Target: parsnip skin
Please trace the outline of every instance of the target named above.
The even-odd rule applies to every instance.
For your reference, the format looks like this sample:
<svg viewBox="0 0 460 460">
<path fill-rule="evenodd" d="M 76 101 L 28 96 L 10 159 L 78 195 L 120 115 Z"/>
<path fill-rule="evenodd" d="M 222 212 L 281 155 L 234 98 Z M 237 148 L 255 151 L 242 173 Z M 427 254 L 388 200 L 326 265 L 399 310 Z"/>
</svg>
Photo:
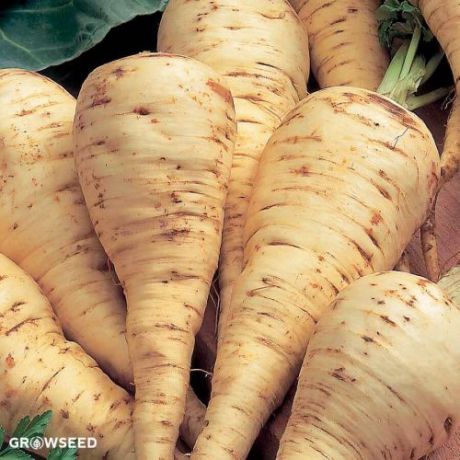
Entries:
<svg viewBox="0 0 460 460">
<path fill-rule="evenodd" d="M 72 127 L 76 100 L 57 84 L 38 74 L 18 69 L 0 70 L 0 98 L 3 108 L 0 117 L 0 161 L 3 166 L 0 171 L 0 251 L 14 260 L 35 277 L 46 295 L 50 298 L 68 336 L 84 347 L 113 378 L 132 390 L 133 380 L 125 335 L 126 307 L 121 291 L 109 270 L 108 260 L 93 230 L 79 185 L 73 155 Z M 194 441 L 201 428 L 200 417 L 204 413 L 199 411 L 194 393 L 190 392 L 187 401 L 187 409 L 182 430 L 188 442 Z"/>
<path fill-rule="evenodd" d="M 144 53 L 107 64 L 93 71 L 84 83 L 78 99 L 75 122 L 76 162 L 81 184 L 93 223 L 102 243 L 113 262 L 126 294 L 128 306 L 128 343 L 133 364 L 136 395 L 134 418 L 136 452 L 138 460 L 171 460 L 182 420 L 195 335 L 200 327 L 213 275 L 217 267 L 223 221 L 223 209 L 230 172 L 235 133 L 234 109 L 231 94 L 214 71 L 195 60 L 175 55 Z"/>
<path fill-rule="evenodd" d="M 451 112 L 447 124 L 443 150 L 441 157 L 441 181 L 443 185 L 451 180 L 457 173 L 460 167 L 460 100 L 457 94 L 457 96 L 453 102 Z M 456 88 L 460 88 L 459 83 Z"/>
<path fill-rule="evenodd" d="M 187 0 L 170 0 L 162 18 L 158 37 L 158 50 L 166 52 L 172 52 L 193 57 L 207 64 L 224 76 L 234 98 L 238 130 L 228 197 L 226 202 L 224 231 L 219 271 L 220 301 L 219 330 L 225 328 L 233 285 L 243 268 L 243 228 L 248 204 L 260 156 L 269 138 L 285 114 L 294 107 L 296 103 L 306 95 L 306 84 L 309 74 L 308 40 L 300 21 L 286 0 L 201 0 L 191 2 Z"/>
<path fill-rule="evenodd" d="M 440 267 L 438 246 L 437 242 L 435 213 L 436 209 L 436 201 L 435 201 L 429 214 L 420 229 L 420 241 L 428 279 L 434 282 L 438 282 L 440 275 Z M 442 158 L 441 160 L 441 168 L 442 166 Z M 441 170 L 441 176 L 442 174 L 442 168 Z M 442 179 L 441 177 L 440 184 Z"/>
<path fill-rule="evenodd" d="M 263 437 L 264 447 L 268 440 L 269 444 L 267 459 L 274 459 L 273 451 L 276 447 L 275 453 L 278 448 L 281 437 L 285 430 L 289 417 L 294 396 L 293 388 L 291 388 L 284 401 L 280 412 L 272 420 L 268 422 L 263 431 Z M 460 303 L 460 266 L 454 267 L 439 280 L 438 285 L 459 307 Z M 405 252 L 395 268 L 395 270 L 411 273 L 410 261 L 408 260 L 407 253 Z M 442 456 L 445 449 L 438 449 L 432 458 L 444 458 Z M 445 448 L 449 449 L 450 442 Z M 264 454 L 268 451 L 265 449 Z"/>
<path fill-rule="evenodd" d="M 438 40 L 448 58 L 457 88 L 460 81 L 460 51 L 458 44 L 460 40 L 458 35 L 456 26 L 460 16 L 460 4 L 455 0 L 411 0 L 412 3 L 419 7 L 430 29 Z"/>
<path fill-rule="evenodd" d="M 293 388 L 291 388 L 283 403 L 281 410 L 265 427 L 263 433 L 263 442 L 266 443 L 269 441 L 269 447 L 267 459 L 271 459 L 275 457 L 271 453 L 274 449 L 278 450 L 280 440 L 285 430 L 291 411 L 294 395 Z M 440 279 L 438 285 L 459 307 L 460 303 L 460 267 L 453 268 Z M 411 273 L 407 258 L 405 251 L 395 270 Z M 433 458 L 440 459 L 444 459 L 443 455 L 444 449 L 438 450 Z M 445 448 L 449 449 L 450 442 Z"/>
<path fill-rule="evenodd" d="M 419 459 L 444 443 L 460 424 L 460 373 L 458 365 L 460 358 L 460 310 L 438 286 L 421 277 L 405 273 L 388 272 L 374 274 L 360 279 L 341 292 L 331 306 L 331 310 L 322 317 L 310 341 L 300 377 L 291 416 L 280 446 L 277 460 L 322 460 L 326 459 L 343 460 L 356 459 L 393 460 Z"/>
<path fill-rule="evenodd" d="M 450 297 L 456 304 L 460 309 L 460 265 L 454 267 L 447 273 L 443 275 L 438 284 Z"/>
<path fill-rule="evenodd" d="M 337 0 L 333 1 L 317 0 L 303 0 L 295 2 L 300 18 L 304 23 L 307 31 L 310 48 L 312 70 L 321 88 L 336 86 L 352 86 L 372 90 L 376 90 L 380 84 L 388 67 L 389 61 L 387 53 L 380 45 L 378 35 L 378 26 L 375 12 L 381 2 L 377 0 Z"/>
<path fill-rule="evenodd" d="M 53 416 L 46 435 L 54 437 L 96 437 L 98 442 L 96 449 L 80 449 L 79 460 L 135 460 L 131 414 L 133 405 L 131 396 L 124 390 L 116 385 L 98 368 L 96 363 L 77 344 L 67 341 L 49 303 L 33 280 L 16 265 L 0 254 L 0 426 L 4 427 L 7 434 L 11 435 L 19 420 L 25 416 L 33 416 L 48 410 L 53 410 Z"/>
<path fill-rule="evenodd" d="M 79 185 L 73 155 L 72 127 L 76 100 L 56 83 L 36 73 L 15 69 L 0 70 L 0 214 L 0 252 L 15 261 L 36 280 L 52 304 L 68 337 L 76 341 L 118 382 L 128 388 L 133 382 L 125 334 L 126 308 L 122 293 L 115 283 L 108 268 L 108 260 L 93 230 Z"/>
<path fill-rule="evenodd" d="M 460 3 L 455 0 L 411 0 L 411 2 L 419 7 L 428 25 L 443 49 L 450 63 L 455 83 L 457 96 L 453 102 L 451 113 L 448 120 L 443 149 L 441 156 L 441 180 L 439 185 L 440 189 L 456 175 L 460 166 L 460 101 L 458 97 L 460 86 L 460 29 L 458 24 L 460 19 Z M 423 250 L 429 278 L 435 281 L 439 278 L 440 272 L 439 258 L 436 245 L 437 241 L 435 229 L 435 210 L 434 207 L 429 220 L 421 229 L 422 243 L 427 242 L 429 251 Z"/>
<path fill-rule="evenodd" d="M 433 199 L 439 175 L 439 156 L 430 132 L 418 117 L 378 94 L 354 88 L 336 87 L 314 93 L 306 98 L 289 114 L 270 140 L 263 154 L 249 209 L 245 232 L 245 268 L 234 288 L 229 324 L 220 340 L 214 372 L 212 397 L 206 414 L 205 427 L 196 444 L 192 459 L 244 459 L 260 429 L 282 399 L 297 375 L 314 325 L 339 291 L 356 278 L 377 271 L 390 269 L 396 264 L 416 229 L 422 224 Z"/>
<path fill-rule="evenodd" d="M 455 83 L 457 96 L 454 101 L 450 117 L 448 121 L 443 151 L 441 157 L 441 186 L 450 181 L 458 171 L 460 166 L 460 103 L 458 96 L 460 89 L 460 28 L 458 25 L 460 18 L 460 2 L 453 0 L 411 0 L 411 2 L 419 7 L 428 25 L 443 49 L 448 59 L 453 75 Z"/>
<path fill-rule="evenodd" d="M 187 445 L 191 449 L 194 445 L 199 435 L 202 430 L 205 416 L 206 407 L 196 395 L 190 387 L 187 394 L 185 415 L 180 428 L 180 437 Z"/>
</svg>

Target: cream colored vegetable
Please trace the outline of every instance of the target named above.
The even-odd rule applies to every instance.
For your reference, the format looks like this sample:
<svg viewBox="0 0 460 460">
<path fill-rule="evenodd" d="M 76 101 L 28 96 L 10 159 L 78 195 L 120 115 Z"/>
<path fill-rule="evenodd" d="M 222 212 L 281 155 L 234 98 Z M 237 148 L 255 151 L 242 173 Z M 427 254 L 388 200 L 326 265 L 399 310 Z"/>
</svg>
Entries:
<svg viewBox="0 0 460 460">
<path fill-rule="evenodd" d="M 442 183 L 443 185 L 451 180 L 457 173 L 460 167 L 460 99 L 456 97 L 452 105 L 452 109 L 447 123 L 445 139 L 444 140 L 444 145 L 441 157 L 441 171 Z"/>
<path fill-rule="evenodd" d="M 425 279 L 406 273 L 388 272 L 367 276 L 355 282 L 339 294 L 328 313 L 322 317 L 310 341 L 300 377 L 291 416 L 280 446 L 277 460 L 321 460 L 325 459 L 344 460 L 354 459 L 393 460 L 419 459 L 444 443 L 460 424 L 460 370 L 458 364 L 460 357 L 460 310 L 439 287 Z"/>
<path fill-rule="evenodd" d="M 185 413 L 185 416 L 180 427 L 180 438 L 192 449 L 198 436 L 202 430 L 206 411 L 206 407 L 196 395 L 190 387 L 187 394 Z"/>
<path fill-rule="evenodd" d="M 453 75 L 456 86 L 456 90 L 458 95 L 460 80 L 460 27 L 457 25 L 460 18 L 460 5 L 458 1 L 454 0 L 410 0 L 419 7 L 428 25 L 443 49 L 448 59 Z M 446 182 L 450 180 L 458 170 L 460 165 L 460 102 L 457 97 L 454 103 L 451 115 L 448 122 L 444 149 L 442 155 L 442 181 Z"/>
<path fill-rule="evenodd" d="M 133 380 L 125 336 L 126 309 L 124 300 L 113 274 L 109 270 L 109 262 L 92 228 L 79 185 L 73 157 L 72 126 L 76 103 L 75 99 L 54 82 L 38 74 L 17 69 L 0 70 L 0 99 L 4 107 L 0 116 L 0 161 L 3 166 L 0 170 L 0 251 L 12 258 L 34 276 L 50 299 L 68 336 L 83 346 L 111 376 L 127 387 L 132 387 Z M 180 432 L 186 441 L 193 444 L 200 429 L 204 410 L 191 390 L 187 399 L 187 412 Z"/>
<path fill-rule="evenodd" d="M 460 29 L 459 25 L 460 13 L 460 3 L 455 0 L 412 0 L 420 9 L 428 25 L 443 49 L 450 63 L 455 83 L 457 96 L 453 102 L 451 113 L 448 120 L 441 160 L 441 187 L 452 179 L 458 171 L 460 166 L 460 101 L 458 97 L 460 77 Z M 435 209 L 422 230 L 422 242 L 428 250 L 424 249 L 427 269 L 430 279 L 437 280 L 440 274 L 438 254 L 436 245 L 435 222 Z"/>
<path fill-rule="evenodd" d="M 270 420 L 264 429 L 262 442 L 264 447 L 264 454 L 267 453 L 267 459 L 271 459 L 275 456 L 271 453 L 278 450 L 280 440 L 285 430 L 291 410 L 294 394 L 292 386 L 280 410 L 275 417 Z M 460 267 L 455 267 L 442 277 L 438 284 L 449 297 L 458 305 L 460 305 Z M 407 253 L 405 251 L 395 270 L 401 271 L 410 272 L 410 267 L 408 263 Z M 456 441 L 452 441 L 443 448 L 437 451 L 433 458 L 445 460 L 448 451 L 451 443 Z M 457 438 L 460 435 L 457 429 Z M 268 444 L 268 452 L 267 449 L 267 442 Z"/>
<path fill-rule="evenodd" d="M 307 30 L 310 47 L 312 70 L 321 87 L 344 85 L 376 90 L 381 83 L 389 63 L 387 52 L 379 44 L 376 10 L 381 2 L 377 0 L 337 0 L 333 1 L 317 0 L 292 0 Z"/>
<path fill-rule="evenodd" d="M 67 341 L 49 303 L 33 280 L 15 264 L 0 254 L 0 389 L 1 399 L 0 424 L 10 436 L 22 416 L 33 416 L 50 409 L 54 412 L 46 435 L 53 437 L 97 437 L 97 448 L 80 450 L 78 459 L 135 460 L 131 417 L 132 407 L 132 398 L 126 391 L 116 385 L 98 368 L 96 363 L 76 343 Z"/>
<path fill-rule="evenodd" d="M 433 199 L 439 175 L 439 156 L 430 132 L 419 118 L 391 101 L 375 93 L 354 88 L 337 87 L 317 92 L 304 99 L 285 119 L 270 140 L 263 154 L 249 209 L 245 232 L 245 268 L 234 288 L 229 324 L 220 339 L 214 372 L 212 397 L 206 414 L 205 427 L 197 441 L 192 459 L 244 459 L 260 429 L 280 402 L 299 372 L 309 338 L 318 319 L 340 290 L 357 278 L 375 271 L 390 269 L 396 264 L 415 231 L 422 224 Z"/>
<path fill-rule="evenodd" d="M 34 415 L 49 410 L 53 411 L 52 421 L 46 433 L 50 437 L 96 437 L 98 442 L 96 449 L 79 451 L 79 459 L 134 460 L 134 448 L 131 416 L 133 408 L 133 398 L 124 390 L 117 386 L 98 368 L 96 363 L 76 344 L 65 339 L 59 323 L 48 301 L 31 278 L 10 260 L 0 254 L 0 393 L 2 397 L 2 410 L 0 414 L 0 424 L 10 436 L 21 417 Z M 187 396 L 187 413 L 181 429 L 181 436 L 193 445 L 202 424 L 205 408 L 190 390 Z M 182 458 L 176 449 L 175 458 Z"/>
<path fill-rule="evenodd" d="M 438 284 L 449 296 L 456 306 L 460 309 L 460 266 L 457 265 L 449 270 L 440 280 Z M 453 433 L 450 441 L 434 452 L 428 457 L 428 460 L 437 460 L 456 459 L 460 454 L 460 430 L 457 428 Z"/>
<path fill-rule="evenodd" d="M 195 335 L 200 327 L 213 275 L 217 267 L 223 221 L 223 209 L 230 172 L 235 133 L 234 111 L 231 94 L 214 71 L 193 59 L 167 54 L 144 53 L 107 64 L 93 71 L 84 83 L 78 99 L 74 130 L 76 147 L 76 162 L 81 184 L 93 223 L 102 243 L 113 262 L 126 294 L 128 306 L 128 343 L 133 364 L 136 395 L 134 420 L 137 460 L 168 460 L 172 458 L 180 424 L 184 416 L 185 397 L 189 380 L 190 364 Z"/>
<path fill-rule="evenodd" d="M 460 266 L 455 266 L 447 273 L 441 278 L 438 284 L 451 298 L 460 308 Z"/>
<path fill-rule="evenodd" d="M 57 84 L 39 74 L 17 69 L 0 70 L 0 212 L 0 252 L 16 262 L 36 280 L 52 304 L 68 338 L 77 341 L 113 378 L 126 387 L 133 383 L 125 334 L 126 309 L 123 297 L 109 270 L 109 261 L 94 233 L 79 185 L 73 157 L 72 128 L 76 100 Z"/>
<path fill-rule="evenodd" d="M 309 73 L 308 41 L 300 21 L 286 0 L 201 0 L 191 2 L 187 0 L 171 0 L 164 13 L 159 30 L 158 47 L 160 51 L 171 52 L 193 57 L 207 64 L 224 76 L 234 98 L 238 128 L 231 178 L 225 212 L 225 222 L 219 272 L 220 298 L 220 314 L 219 328 L 224 329 L 229 313 L 229 307 L 233 285 L 243 268 L 243 229 L 248 204 L 260 156 L 269 138 L 284 116 L 301 99 L 306 96 L 306 83 Z"/>
</svg>

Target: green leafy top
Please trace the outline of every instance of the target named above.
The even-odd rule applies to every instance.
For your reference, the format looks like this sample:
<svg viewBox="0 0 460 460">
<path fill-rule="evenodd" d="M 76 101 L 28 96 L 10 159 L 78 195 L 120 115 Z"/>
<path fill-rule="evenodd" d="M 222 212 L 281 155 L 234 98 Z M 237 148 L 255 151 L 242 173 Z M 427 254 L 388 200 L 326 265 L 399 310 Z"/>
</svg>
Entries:
<svg viewBox="0 0 460 460">
<path fill-rule="evenodd" d="M 35 416 L 32 420 L 27 416 L 21 419 L 12 434 L 11 438 L 26 438 L 30 440 L 39 437 L 43 437 L 46 429 L 51 419 L 52 415 L 52 411 L 47 411 L 42 414 Z M 7 446 L 2 448 L 5 438 L 5 431 L 3 427 L 0 427 L 0 460 L 33 460 L 33 457 L 29 454 L 18 449 Z M 50 460 L 76 460 L 77 456 L 77 449 L 71 448 L 55 448 L 50 450 L 47 459 Z"/>
<path fill-rule="evenodd" d="M 73 448 L 57 448 L 50 450 L 50 451 L 47 457 L 47 460 L 74 460 L 76 459 L 77 449 Z"/>
<path fill-rule="evenodd" d="M 31 420 L 29 416 L 27 416 L 21 419 L 13 433 L 11 437 L 18 438 L 24 438 L 31 439 L 35 437 L 39 437 L 44 435 L 44 432 L 52 416 L 52 411 L 47 411 L 42 414 L 36 416 Z"/>
<path fill-rule="evenodd" d="M 164 9 L 168 0 L 118 0 L 114 1 L 102 0 L 18 0 L 9 2 L 0 8 L 0 68 L 17 67 L 33 70 L 39 70 L 71 60 L 92 47 L 102 40 L 110 29 L 130 20 L 138 15 L 150 14 Z"/>
<path fill-rule="evenodd" d="M 419 27 L 422 33 L 422 37 L 425 42 L 430 42 L 433 38 L 433 34 L 426 25 L 425 21 L 419 9 L 406 0 L 387 0 L 377 9 L 377 19 L 379 22 L 379 26 L 378 30 L 380 42 L 387 48 L 391 48 L 394 38 L 406 39 L 411 38 L 416 28 Z"/>
<path fill-rule="evenodd" d="M 433 75 L 443 58 L 444 54 L 440 49 L 427 59 L 421 49 L 421 43 L 427 43 L 435 40 L 427 25 L 419 8 L 413 5 L 408 0 L 385 0 L 383 4 L 378 8 L 376 13 L 379 24 L 379 38 L 382 45 L 394 51 L 394 55 L 383 80 L 377 91 L 390 98 L 407 108 L 413 110 L 433 102 L 449 94 L 449 88 L 440 88 L 423 95 L 418 95 L 418 89 Z"/>
</svg>

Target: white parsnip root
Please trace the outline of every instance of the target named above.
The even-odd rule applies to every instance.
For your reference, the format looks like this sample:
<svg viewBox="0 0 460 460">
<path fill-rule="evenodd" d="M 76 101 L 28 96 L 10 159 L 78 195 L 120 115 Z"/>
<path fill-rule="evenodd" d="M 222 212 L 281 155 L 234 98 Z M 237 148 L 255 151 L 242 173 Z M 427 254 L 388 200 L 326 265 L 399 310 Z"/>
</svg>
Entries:
<svg viewBox="0 0 460 460">
<path fill-rule="evenodd" d="M 180 437 L 187 445 L 191 450 L 203 428 L 206 409 L 206 407 L 196 395 L 190 386 L 187 395 L 186 406 L 184 419 L 180 427 Z"/>
<path fill-rule="evenodd" d="M 438 284 L 450 297 L 460 308 L 460 265 L 457 265 L 449 270 L 446 274 L 443 275 Z"/>
<path fill-rule="evenodd" d="M 158 41 L 158 51 L 177 53 L 195 58 L 209 65 L 223 76 L 234 97 L 238 128 L 228 198 L 226 202 L 222 249 L 220 258 L 219 281 L 221 293 L 219 329 L 224 328 L 228 317 L 232 288 L 243 267 L 243 231 L 249 199 L 261 154 L 269 138 L 284 116 L 301 99 L 306 96 L 306 84 L 309 74 L 308 38 L 299 19 L 286 0 L 201 0 L 191 2 L 187 0 L 171 0 L 164 13 L 159 30 Z"/>
<path fill-rule="evenodd" d="M 299 372 L 309 338 L 318 319 L 339 292 L 355 279 L 375 271 L 392 269 L 415 232 L 424 220 L 433 200 L 439 176 L 439 156 L 430 132 L 419 118 L 388 99 L 372 92 L 354 88 L 336 87 L 314 93 L 302 101 L 285 119 L 270 140 L 263 154 L 250 205 L 245 230 L 245 267 L 234 288 L 229 323 L 219 341 L 216 364 L 214 369 L 212 397 L 206 414 L 205 426 L 196 443 L 192 459 L 244 459 L 262 426 L 281 401 Z"/>
<path fill-rule="evenodd" d="M 0 426 L 4 428 L 7 436 L 11 435 L 19 420 L 25 416 L 33 416 L 51 410 L 52 418 L 46 434 L 51 437 L 95 437 L 98 445 L 93 449 L 80 449 L 78 458 L 84 460 L 134 460 L 134 439 L 132 426 L 133 398 L 123 389 L 115 385 L 100 369 L 94 361 L 76 344 L 66 340 L 59 323 L 48 301 L 31 278 L 10 260 L 0 254 L 0 403 L 2 407 L 0 414 Z M 189 391 L 187 397 L 187 412 L 180 431 L 184 440 L 193 446 L 201 428 L 204 415 L 204 407 L 193 392 Z M 176 449 L 175 458 L 181 458 L 180 452 Z"/>
<path fill-rule="evenodd" d="M 127 325 L 129 350 L 133 366 L 136 395 L 134 418 L 136 453 L 138 460 L 171 460 L 183 417 L 195 336 L 201 324 L 212 278 L 217 267 L 223 223 L 223 210 L 230 173 L 235 133 L 234 109 L 231 94 L 217 74 L 208 67 L 190 58 L 168 54 L 143 53 L 106 64 L 92 72 L 84 83 L 78 99 L 74 130 L 76 149 L 76 162 L 81 184 L 91 217 L 101 242 L 112 260 L 127 297 L 128 311 Z"/>
<path fill-rule="evenodd" d="M 460 3 L 455 0 L 410 0 L 419 7 L 429 27 L 444 51 L 450 64 L 455 84 L 456 96 L 453 102 L 451 111 L 448 121 L 441 158 L 441 180 L 439 185 L 440 189 L 456 175 L 460 167 L 460 101 L 459 97 L 460 83 Z M 431 279 L 436 281 L 440 274 L 440 266 L 437 248 L 436 223 L 436 211 L 434 207 L 429 220 L 424 226 L 421 233 L 424 246 L 424 256 L 428 274 Z"/>
<path fill-rule="evenodd" d="M 79 345 L 66 340 L 53 310 L 35 282 L 15 264 L 0 254 L 0 425 L 10 437 L 20 418 L 39 414 L 52 409 L 53 415 L 46 435 L 53 437 L 95 437 L 98 445 L 93 449 L 81 449 L 78 457 L 82 460 L 135 460 L 132 426 L 132 397 L 123 389 L 115 385 L 97 366 L 96 362 L 86 354 Z"/>
<path fill-rule="evenodd" d="M 421 277 L 399 272 L 376 273 L 360 279 L 341 292 L 333 303 L 329 312 L 322 317 L 310 341 L 300 377 L 291 416 L 280 446 L 277 460 L 322 460 L 326 458 L 337 460 L 362 459 L 385 460 L 416 460 L 427 454 L 445 442 L 460 424 L 460 371 L 458 365 L 460 358 L 460 310 L 438 286 Z"/>
<path fill-rule="evenodd" d="M 90 221 L 78 180 L 74 163 L 72 129 L 76 100 L 56 83 L 38 74 L 18 69 L 0 69 L 0 194 L 0 252 L 13 260 L 36 280 L 53 306 L 67 336 L 81 345 L 110 376 L 125 387 L 131 387 L 133 381 L 125 334 L 126 324 L 126 308 L 124 299 L 109 270 L 109 261 L 97 238 Z"/>
<path fill-rule="evenodd" d="M 381 2 L 377 0 L 291 0 L 299 14 L 308 34 L 311 58 L 312 70 L 321 88 L 346 85 L 373 90 L 377 89 L 382 81 L 389 63 L 388 55 L 379 42 L 376 11 Z"/>
</svg>

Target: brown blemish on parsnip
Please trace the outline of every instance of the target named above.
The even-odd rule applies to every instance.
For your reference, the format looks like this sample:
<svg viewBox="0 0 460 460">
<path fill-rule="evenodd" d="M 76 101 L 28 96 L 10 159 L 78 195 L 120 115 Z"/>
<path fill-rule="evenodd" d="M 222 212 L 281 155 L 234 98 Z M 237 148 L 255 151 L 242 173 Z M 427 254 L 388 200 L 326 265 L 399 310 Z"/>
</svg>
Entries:
<svg viewBox="0 0 460 460">
<path fill-rule="evenodd" d="M 208 80 L 206 84 L 210 89 L 221 97 L 223 98 L 226 103 L 230 103 L 232 100 L 232 96 L 229 90 L 224 87 L 220 84 L 213 80 Z"/>
</svg>

